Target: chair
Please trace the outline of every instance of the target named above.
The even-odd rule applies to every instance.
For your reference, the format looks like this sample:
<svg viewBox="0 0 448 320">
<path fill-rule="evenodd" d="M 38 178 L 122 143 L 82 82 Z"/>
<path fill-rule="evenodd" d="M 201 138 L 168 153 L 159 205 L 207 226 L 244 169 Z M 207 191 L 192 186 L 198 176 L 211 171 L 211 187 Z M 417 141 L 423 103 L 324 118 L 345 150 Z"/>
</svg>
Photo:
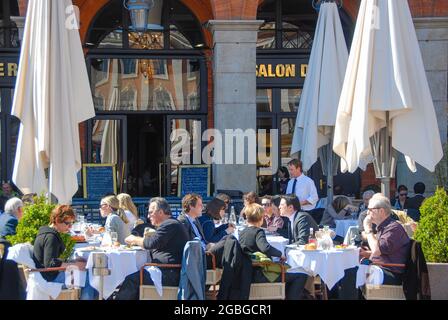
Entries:
<svg viewBox="0 0 448 320">
<path fill-rule="evenodd" d="M 315 221 L 317 225 L 319 225 L 325 210 L 325 208 L 317 208 L 313 209 L 308 212 Z"/>
<path fill-rule="evenodd" d="M 362 292 L 366 300 L 406 300 L 403 289 L 403 285 L 380 285 L 364 284 L 366 285 L 362 288 Z M 387 264 L 373 263 L 373 265 L 384 267 L 395 267 L 406 268 L 405 264 Z"/>
<path fill-rule="evenodd" d="M 286 270 L 284 264 L 280 264 L 281 268 L 281 283 L 252 283 L 250 289 L 249 300 L 284 300 L 286 296 L 285 274 Z M 263 267 L 268 265 L 277 264 L 272 262 L 253 262 L 252 265 L 254 267 Z"/>
<path fill-rule="evenodd" d="M 71 289 L 62 289 L 61 293 L 59 295 L 56 299 L 52 299 L 50 296 L 50 300 L 79 300 L 81 295 L 81 289 L 79 288 L 75 288 Z M 31 269 L 27 268 L 23 266 L 22 266 L 18 269 L 21 269 L 23 273 L 25 281 L 27 282 L 28 280 L 29 274 L 35 272 L 48 272 L 61 271 L 65 271 L 66 269 L 62 267 L 56 268 L 51 268 Z"/>
<path fill-rule="evenodd" d="M 143 283 L 144 275 L 143 277 L 144 271 L 144 267 L 148 266 L 152 266 L 162 268 L 182 268 L 181 264 L 166 264 L 150 263 L 146 263 L 140 270 L 140 300 L 177 300 L 178 290 L 178 286 L 174 287 L 175 286 L 163 286 L 163 292 L 162 296 L 159 295 L 154 285 L 146 285 Z"/>
<path fill-rule="evenodd" d="M 214 300 L 216 299 L 218 292 L 216 288 L 216 286 L 220 283 L 222 276 L 222 269 L 218 269 L 216 266 L 216 258 L 214 254 L 210 252 L 206 252 L 206 255 L 211 256 L 212 260 L 212 269 L 207 269 L 206 276 L 206 285 L 208 286 L 212 286 L 213 289 L 211 291 L 211 296 L 208 296 L 209 299 Z"/>
</svg>

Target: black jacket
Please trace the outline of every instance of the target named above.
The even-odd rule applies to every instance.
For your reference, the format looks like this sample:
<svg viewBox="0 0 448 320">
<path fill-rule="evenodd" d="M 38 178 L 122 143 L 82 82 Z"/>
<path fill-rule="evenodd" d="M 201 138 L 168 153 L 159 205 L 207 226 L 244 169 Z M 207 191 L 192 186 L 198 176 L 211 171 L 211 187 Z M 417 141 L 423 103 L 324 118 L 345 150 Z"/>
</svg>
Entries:
<svg viewBox="0 0 448 320">
<path fill-rule="evenodd" d="M 196 235 L 190 222 L 184 213 L 183 213 L 178 217 L 178 221 L 181 222 L 187 232 L 189 238 L 188 241 L 189 241 L 193 240 L 196 236 Z M 194 219 L 195 221 L 195 225 L 197 228 L 204 242 L 207 243 L 203 230 L 203 229 L 198 219 Z"/>
<path fill-rule="evenodd" d="M 294 214 L 295 216 L 293 226 L 293 232 L 290 237 L 291 243 L 295 243 L 299 245 L 303 245 L 307 244 L 309 239 L 310 233 L 310 228 L 313 228 L 314 231 L 318 231 L 319 227 L 313 218 L 309 214 L 305 212 L 299 211 Z"/>
<path fill-rule="evenodd" d="M 223 269 L 222 277 L 219 291 L 217 299 L 220 300 L 248 300 L 250 292 L 250 288 L 252 276 L 252 263 L 249 257 L 244 254 L 238 241 L 234 236 L 228 236 L 225 241 L 222 261 Z"/>
<path fill-rule="evenodd" d="M 248 227 L 240 232 L 239 239 L 240 245 L 242 249 L 245 254 L 249 255 L 256 252 L 261 252 L 265 254 L 269 257 L 281 257 L 283 253 L 271 246 L 266 239 L 266 235 L 263 229 L 255 227 Z"/>
<path fill-rule="evenodd" d="M 26 295 L 25 290 L 20 279 L 19 270 L 16 262 L 6 259 L 10 245 L 8 241 L 0 238 L 0 300 L 17 300 L 24 299 Z"/>
<path fill-rule="evenodd" d="M 181 223 L 175 219 L 171 218 L 166 220 L 157 228 L 157 232 L 151 237 L 145 238 L 144 243 L 145 249 L 149 250 L 149 263 L 172 264 L 181 264 L 182 262 L 183 252 L 185 245 L 189 239 Z M 180 274 L 180 269 L 173 269 L 161 268 L 162 274 L 162 284 L 171 284 L 179 282 Z"/>
<path fill-rule="evenodd" d="M 406 270 L 404 274 L 403 281 L 403 290 L 407 300 L 430 300 L 431 296 L 428 270 L 426 262 L 420 243 L 414 240 L 411 240 L 411 247 L 410 256 L 406 265 Z"/>
<path fill-rule="evenodd" d="M 422 195 L 418 194 L 414 196 L 414 197 L 406 199 L 405 203 L 404 204 L 404 209 L 414 209 L 419 210 L 422 203 L 425 199 L 426 198 Z"/>
<path fill-rule="evenodd" d="M 59 257 L 65 251 L 65 246 L 63 241 L 58 231 L 53 228 L 46 226 L 42 226 L 39 230 L 34 243 L 33 259 L 36 265 L 36 268 L 49 268 L 60 267 L 63 262 Z M 57 277 L 58 273 L 57 271 L 55 272 L 49 272 L 41 273 L 44 279 L 48 281 L 53 281 Z"/>
</svg>

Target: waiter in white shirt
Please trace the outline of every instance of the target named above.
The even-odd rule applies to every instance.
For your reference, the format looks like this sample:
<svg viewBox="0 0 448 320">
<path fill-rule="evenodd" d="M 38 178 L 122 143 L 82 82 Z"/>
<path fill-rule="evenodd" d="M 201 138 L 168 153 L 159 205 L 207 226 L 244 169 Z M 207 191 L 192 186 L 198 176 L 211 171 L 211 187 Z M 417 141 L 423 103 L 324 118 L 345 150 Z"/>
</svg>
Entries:
<svg viewBox="0 0 448 320">
<path fill-rule="evenodd" d="M 288 183 L 286 191 L 286 194 L 295 194 L 298 198 L 300 200 L 300 204 L 303 211 L 309 211 L 314 209 L 319 199 L 318 196 L 316 187 L 313 180 L 306 176 L 302 172 L 302 162 L 297 159 L 293 159 L 288 163 L 288 167 L 291 178 Z"/>
</svg>

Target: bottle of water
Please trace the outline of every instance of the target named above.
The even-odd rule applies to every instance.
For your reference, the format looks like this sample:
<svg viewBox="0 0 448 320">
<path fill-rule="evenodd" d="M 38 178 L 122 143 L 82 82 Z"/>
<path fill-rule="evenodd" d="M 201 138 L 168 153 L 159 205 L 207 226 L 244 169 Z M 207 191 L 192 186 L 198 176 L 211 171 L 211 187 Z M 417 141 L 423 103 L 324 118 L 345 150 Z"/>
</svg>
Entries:
<svg viewBox="0 0 448 320">
<path fill-rule="evenodd" d="M 238 224 L 240 226 L 244 226 L 246 224 L 246 220 L 244 218 L 243 214 L 241 214 L 239 215 Z"/>
<path fill-rule="evenodd" d="M 230 214 L 229 219 L 229 223 L 231 223 L 235 225 L 236 225 L 237 219 L 236 221 L 236 216 L 234 206 L 233 207 L 232 205 Z"/>
</svg>

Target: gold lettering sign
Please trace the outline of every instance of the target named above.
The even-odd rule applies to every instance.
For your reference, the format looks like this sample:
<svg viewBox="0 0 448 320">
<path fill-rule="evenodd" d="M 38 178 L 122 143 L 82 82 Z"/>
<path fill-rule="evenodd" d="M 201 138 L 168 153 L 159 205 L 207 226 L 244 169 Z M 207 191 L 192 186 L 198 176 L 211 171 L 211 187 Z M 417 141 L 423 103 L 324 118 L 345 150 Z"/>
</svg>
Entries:
<svg viewBox="0 0 448 320">
<path fill-rule="evenodd" d="M 256 67 L 256 76 L 266 78 L 283 78 L 296 77 L 296 64 L 258 64 Z M 300 76 L 303 78 L 306 78 L 307 64 L 302 64 L 300 68 Z"/>
<path fill-rule="evenodd" d="M 0 62 L 0 77 L 17 77 L 18 65 L 17 63 L 8 63 Z"/>
</svg>

